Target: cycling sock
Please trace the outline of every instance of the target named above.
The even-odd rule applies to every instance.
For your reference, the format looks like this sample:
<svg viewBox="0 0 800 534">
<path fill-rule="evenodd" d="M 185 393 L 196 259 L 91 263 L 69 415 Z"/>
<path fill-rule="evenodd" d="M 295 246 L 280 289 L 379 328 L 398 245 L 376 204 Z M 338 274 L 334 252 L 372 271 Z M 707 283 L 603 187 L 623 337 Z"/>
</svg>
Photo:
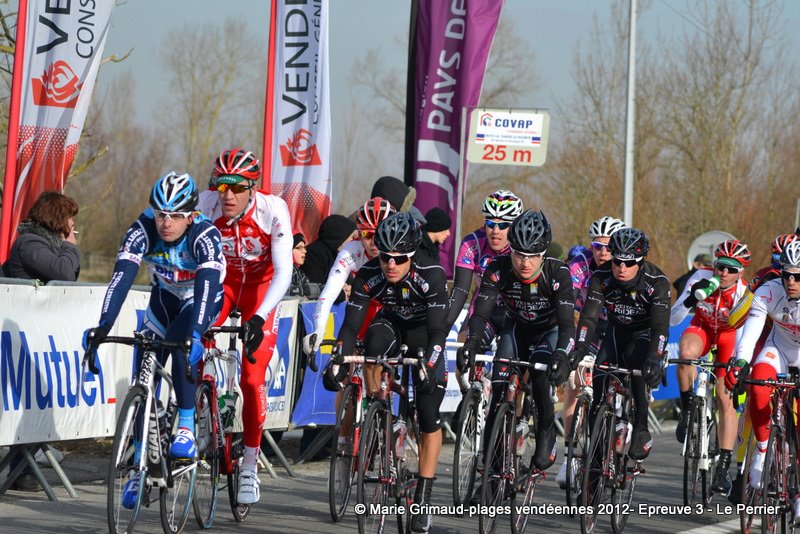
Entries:
<svg viewBox="0 0 800 534">
<path fill-rule="evenodd" d="M 178 428 L 185 428 L 189 430 L 194 433 L 194 423 L 195 409 L 191 408 L 187 409 L 179 408 L 178 411 L 179 415 L 178 422 Z"/>
<path fill-rule="evenodd" d="M 252 447 L 244 446 L 244 453 L 242 463 L 242 470 L 248 469 L 253 471 L 257 471 L 257 464 L 259 448 L 257 447 Z"/>
<path fill-rule="evenodd" d="M 720 452 L 720 456 L 722 457 L 726 456 L 729 458 L 731 457 L 732 453 L 732 449 L 722 449 L 721 447 Z"/>
<path fill-rule="evenodd" d="M 685 413 L 689 406 L 690 401 L 693 393 L 691 389 L 687 391 L 680 391 L 680 399 L 682 412 Z"/>
</svg>

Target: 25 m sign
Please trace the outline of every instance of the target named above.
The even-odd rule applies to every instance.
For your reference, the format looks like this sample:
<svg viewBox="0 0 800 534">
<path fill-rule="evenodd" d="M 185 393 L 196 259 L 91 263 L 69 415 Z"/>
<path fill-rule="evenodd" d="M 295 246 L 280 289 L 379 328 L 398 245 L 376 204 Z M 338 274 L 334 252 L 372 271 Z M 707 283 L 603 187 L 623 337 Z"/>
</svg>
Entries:
<svg viewBox="0 0 800 534">
<path fill-rule="evenodd" d="M 470 118 L 470 125 L 467 155 L 468 161 L 474 163 L 512 165 L 540 166 L 544 164 L 546 157 L 549 126 L 549 116 L 545 111 L 529 110 L 490 109 L 480 108 L 472 111 Z"/>
</svg>

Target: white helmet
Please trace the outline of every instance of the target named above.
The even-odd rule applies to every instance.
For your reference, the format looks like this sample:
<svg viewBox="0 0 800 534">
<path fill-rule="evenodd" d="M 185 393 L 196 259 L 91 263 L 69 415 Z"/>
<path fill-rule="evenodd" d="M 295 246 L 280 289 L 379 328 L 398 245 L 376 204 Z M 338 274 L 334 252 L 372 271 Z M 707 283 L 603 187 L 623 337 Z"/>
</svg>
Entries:
<svg viewBox="0 0 800 534">
<path fill-rule="evenodd" d="M 589 230 L 589 236 L 591 240 L 593 240 L 598 237 L 609 237 L 616 231 L 622 228 L 626 227 L 626 225 L 622 220 L 607 216 L 603 216 L 592 223 Z"/>
<path fill-rule="evenodd" d="M 780 257 L 781 268 L 800 268 L 800 240 L 795 240 L 788 244 L 783 250 Z"/>
<path fill-rule="evenodd" d="M 507 190 L 498 190 L 486 197 L 483 205 L 482 212 L 485 218 L 490 219 L 500 219 L 504 221 L 512 222 L 523 212 L 523 201 L 512 192 Z"/>
</svg>

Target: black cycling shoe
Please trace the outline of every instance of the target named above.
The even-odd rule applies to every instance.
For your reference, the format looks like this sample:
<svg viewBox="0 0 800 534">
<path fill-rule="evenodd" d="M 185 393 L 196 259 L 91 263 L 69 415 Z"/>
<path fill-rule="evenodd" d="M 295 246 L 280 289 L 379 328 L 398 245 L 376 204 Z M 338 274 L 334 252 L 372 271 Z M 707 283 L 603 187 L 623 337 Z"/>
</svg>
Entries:
<svg viewBox="0 0 800 534">
<path fill-rule="evenodd" d="M 548 430 L 538 429 L 536 433 L 536 442 L 535 451 L 532 460 L 534 467 L 540 470 L 545 470 L 552 466 L 555 461 L 557 454 L 556 437 L 553 425 L 550 425 Z"/>
<path fill-rule="evenodd" d="M 739 504 L 743 504 L 743 500 L 744 486 L 746 484 L 744 475 L 737 470 L 737 474 L 736 478 L 733 483 L 732 491 L 728 495 L 728 500 L 730 503 L 735 505 Z"/>
<path fill-rule="evenodd" d="M 419 477 L 414 498 L 414 503 L 419 504 L 429 505 L 431 501 L 432 486 L 434 479 L 432 478 Z M 432 514 L 428 513 L 412 515 L 410 526 L 411 532 L 420 533 L 428 533 L 431 527 L 433 520 Z"/>
<path fill-rule="evenodd" d="M 648 457 L 653 445 L 653 441 L 650 431 L 645 427 L 633 429 L 633 434 L 628 452 L 628 456 L 632 459 L 638 461 L 644 460 Z"/>
<path fill-rule="evenodd" d="M 688 413 L 685 409 L 681 414 L 680 419 L 676 428 L 675 433 L 676 438 L 679 443 L 684 443 L 687 431 L 688 423 Z"/>
<path fill-rule="evenodd" d="M 713 491 L 727 496 L 730 494 L 732 487 L 732 483 L 729 471 L 730 462 L 731 458 L 729 454 L 722 454 L 717 464 L 712 487 Z"/>
</svg>

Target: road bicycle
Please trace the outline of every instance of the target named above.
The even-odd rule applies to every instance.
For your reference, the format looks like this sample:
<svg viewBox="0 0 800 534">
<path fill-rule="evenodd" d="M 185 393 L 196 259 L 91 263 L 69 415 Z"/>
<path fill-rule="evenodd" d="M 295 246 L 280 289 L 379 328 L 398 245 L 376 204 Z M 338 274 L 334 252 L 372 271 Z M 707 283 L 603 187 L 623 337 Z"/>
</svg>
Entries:
<svg viewBox="0 0 800 534">
<path fill-rule="evenodd" d="M 588 448 L 590 432 L 589 416 L 593 399 L 593 371 L 595 356 L 587 355 L 579 362 L 576 373 L 580 390 L 577 395 L 575 408 L 567 437 L 567 455 L 566 460 L 567 470 L 566 474 L 567 486 L 565 491 L 567 505 L 571 510 L 573 505 L 578 504 L 583 485 L 583 472 L 584 455 Z"/>
<path fill-rule="evenodd" d="M 210 327 L 204 336 L 207 348 L 198 370 L 199 381 L 195 397 L 196 401 L 198 461 L 197 475 L 193 503 L 195 517 L 199 526 L 204 529 L 210 529 L 215 519 L 219 491 L 227 488 L 232 515 L 237 522 L 245 521 L 250 512 L 250 505 L 238 503 L 239 472 L 244 450 L 242 430 L 238 421 L 241 411 L 241 392 L 238 383 L 241 361 L 236 339 L 246 339 L 248 323 L 237 324 L 241 316 L 241 310 L 235 309 L 229 313 L 229 326 Z M 218 348 L 214 338 L 219 334 L 228 334 L 228 349 L 223 351 Z M 242 349 L 250 362 L 255 363 L 254 357 L 246 352 L 243 345 Z M 220 476 L 226 475 L 226 483 L 221 485 Z"/>
<path fill-rule="evenodd" d="M 631 394 L 631 376 L 641 376 L 641 370 L 631 370 L 614 365 L 594 363 L 595 382 L 599 375 L 603 380 L 603 394 L 599 403 L 593 410 L 594 416 L 587 447 L 583 452 L 583 467 L 580 503 L 586 509 L 581 516 L 581 530 L 583 534 L 593 533 L 599 515 L 610 514 L 613 532 L 621 534 L 626 524 L 638 476 L 645 473 L 642 462 L 629 459 L 628 452 L 634 418 L 634 404 Z"/>
<path fill-rule="evenodd" d="M 504 366 L 508 367 L 509 377 L 500 393 L 502 401 L 497 405 L 486 443 L 481 492 L 481 511 L 487 511 L 479 515 L 479 530 L 483 533 L 493 533 L 501 516 L 494 513 L 500 507 L 511 506 L 511 529 L 514 534 L 523 534 L 529 519 L 529 513 L 517 513 L 518 507 L 529 507 L 533 502 L 537 482 L 545 477 L 545 472 L 534 468 L 532 461 L 532 454 L 529 468 L 521 464 L 521 458 L 524 454 L 518 447 L 526 442 L 529 435 L 535 435 L 537 423 L 535 418 L 536 408 L 531 399 L 527 409 L 523 408 L 522 419 L 528 420 L 527 431 L 524 426 L 518 427 L 518 404 L 526 406 L 524 395 L 518 399 L 520 391 L 529 392 L 528 385 L 523 383 L 524 369 L 532 369 L 544 372 L 549 366 L 544 363 L 532 363 L 509 358 L 493 357 L 493 372 Z M 518 494 L 522 494 L 522 500 L 518 503 Z"/>
<path fill-rule="evenodd" d="M 672 364 L 696 366 L 697 371 L 693 386 L 693 394 L 687 409 L 688 415 L 686 432 L 682 452 L 684 459 L 683 482 L 683 495 L 684 505 L 691 506 L 701 504 L 703 508 L 710 503 L 712 496 L 711 485 L 719 452 L 717 433 L 717 408 L 713 398 L 717 376 L 713 373 L 715 369 L 728 367 L 726 363 L 714 362 L 717 347 L 713 347 L 705 357 L 694 360 L 672 358 L 667 361 Z"/>
<path fill-rule="evenodd" d="M 157 339 L 150 332 L 135 332 L 133 337 L 109 336 L 99 342 L 93 340 L 92 336 L 88 337 L 89 348 L 84 355 L 83 362 L 95 376 L 99 371 L 96 365 L 96 348 L 103 343 L 115 343 L 128 345 L 140 349 L 141 354 L 135 379 L 124 400 L 117 422 L 108 474 L 107 497 L 107 518 L 110 532 L 119 533 L 132 532 L 142 507 L 151 505 L 151 489 L 157 486 L 162 527 L 166 533 L 178 533 L 184 528 L 190 511 L 197 470 L 196 459 L 174 459 L 168 455 L 174 428 L 177 405 L 171 376 L 158 361 L 156 352 L 165 349 L 182 349 L 185 355 L 191 351 L 191 339 L 184 342 L 170 342 Z M 191 377 L 191 367 L 187 362 L 186 370 Z M 165 408 L 161 398 L 167 399 Z"/>
</svg>

